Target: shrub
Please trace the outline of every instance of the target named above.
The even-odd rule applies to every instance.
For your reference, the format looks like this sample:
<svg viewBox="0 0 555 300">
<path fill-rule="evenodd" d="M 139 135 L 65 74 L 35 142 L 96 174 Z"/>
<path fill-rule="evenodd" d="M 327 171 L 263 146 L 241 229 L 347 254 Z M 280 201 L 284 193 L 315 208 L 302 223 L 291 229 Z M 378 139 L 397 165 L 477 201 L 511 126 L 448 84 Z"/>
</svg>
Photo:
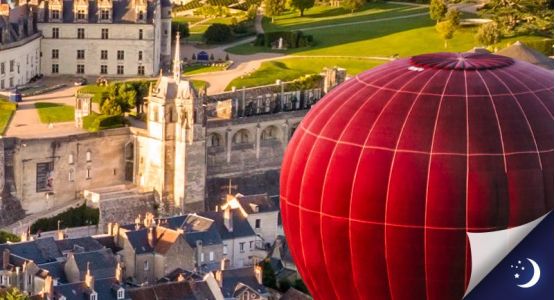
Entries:
<svg viewBox="0 0 555 300">
<path fill-rule="evenodd" d="M 301 31 L 278 31 L 276 32 L 270 32 L 262 34 L 258 34 L 254 42 L 255 46 L 271 47 L 273 43 L 277 42 L 281 37 L 283 40 L 284 46 L 288 48 L 295 48 L 313 46 L 313 39 L 312 35 L 306 35 Z"/>
<path fill-rule="evenodd" d="M 20 237 L 16 235 L 6 231 L 0 230 L 0 244 L 8 242 L 18 242 L 20 241 Z"/>
<path fill-rule="evenodd" d="M 171 23 L 172 38 L 175 37 L 177 31 L 179 31 L 180 35 L 181 38 L 185 38 L 189 36 L 190 34 L 188 24 L 187 22 L 173 21 Z"/>
<path fill-rule="evenodd" d="M 203 39 L 204 39 L 206 43 L 223 43 L 228 41 L 232 39 L 232 31 L 229 25 L 217 23 L 212 23 L 207 29 L 203 35 Z"/>
<path fill-rule="evenodd" d="M 55 216 L 48 218 L 42 218 L 33 223 L 31 227 L 31 233 L 35 234 L 39 230 L 43 231 L 47 231 L 56 230 L 58 227 L 58 220 L 63 228 L 84 226 L 87 225 L 97 225 L 99 218 L 99 209 L 91 208 L 87 207 L 86 204 L 79 205 L 81 206 L 71 208 Z M 91 224 L 87 224 L 88 221 Z"/>
</svg>

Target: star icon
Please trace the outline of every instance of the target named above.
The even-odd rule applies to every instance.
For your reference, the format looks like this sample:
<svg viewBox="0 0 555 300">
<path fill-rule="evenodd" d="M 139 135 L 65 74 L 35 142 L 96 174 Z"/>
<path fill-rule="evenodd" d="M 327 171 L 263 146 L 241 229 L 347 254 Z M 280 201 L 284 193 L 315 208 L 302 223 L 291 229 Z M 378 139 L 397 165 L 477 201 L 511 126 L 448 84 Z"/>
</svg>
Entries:
<svg viewBox="0 0 555 300">
<path fill-rule="evenodd" d="M 514 268 L 514 265 L 511 265 L 511 268 Z"/>
<path fill-rule="evenodd" d="M 524 267 L 520 268 L 523 270 L 526 268 Z"/>
<path fill-rule="evenodd" d="M 520 276 L 517 272 L 515 275 L 514 273 L 514 277 L 518 279 Z"/>
<path fill-rule="evenodd" d="M 519 259 L 518 264 L 521 264 L 521 261 Z"/>
</svg>

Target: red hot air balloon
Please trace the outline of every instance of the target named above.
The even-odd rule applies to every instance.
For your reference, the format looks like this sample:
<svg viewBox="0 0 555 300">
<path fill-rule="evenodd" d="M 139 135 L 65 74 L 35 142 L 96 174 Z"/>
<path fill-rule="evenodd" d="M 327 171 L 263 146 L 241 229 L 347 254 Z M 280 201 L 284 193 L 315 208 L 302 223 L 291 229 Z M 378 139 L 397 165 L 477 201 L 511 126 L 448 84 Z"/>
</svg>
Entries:
<svg viewBox="0 0 555 300">
<path fill-rule="evenodd" d="M 303 279 L 315 299 L 462 299 L 468 283 L 471 271 L 471 255 L 466 232 L 486 232 L 519 226 L 542 216 L 553 208 L 553 73 L 528 63 L 490 54 L 457 53 L 435 53 L 398 60 L 367 71 L 335 88 L 310 110 L 294 134 L 284 156 L 280 185 L 281 208 L 285 232 L 292 254 Z"/>
</svg>

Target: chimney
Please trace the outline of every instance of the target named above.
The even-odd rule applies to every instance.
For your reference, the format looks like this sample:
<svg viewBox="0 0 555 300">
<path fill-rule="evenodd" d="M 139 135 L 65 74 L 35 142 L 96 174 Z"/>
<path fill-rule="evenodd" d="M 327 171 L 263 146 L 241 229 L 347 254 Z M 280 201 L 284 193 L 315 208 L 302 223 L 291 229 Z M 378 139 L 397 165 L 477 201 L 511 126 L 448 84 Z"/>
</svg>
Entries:
<svg viewBox="0 0 555 300">
<path fill-rule="evenodd" d="M 53 279 L 51 275 L 47 275 L 47 276 L 45 279 L 44 286 L 42 292 L 43 295 L 46 295 L 46 299 L 52 299 L 53 293 Z"/>
<path fill-rule="evenodd" d="M 114 224 L 111 222 L 110 221 L 107 225 L 107 234 L 111 235 L 112 237 L 113 235 L 113 230 Z"/>
<path fill-rule="evenodd" d="M 85 284 L 89 289 L 94 290 L 94 276 L 91 275 L 90 268 L 90 262 L 87 262 L 87 272 L 85 276 Z"/>
<path fill-rule="evenodd" d="M 116 266 L 115 275 L 115 277 L 118 283 L 121 284 L 123 283 L 124 269 L 123 271 L 122 263 L 118 262 Z"/>
<path fill-rule="evenodd" d="M 139 230 L 141 225 L 141 215 L 139 214 L 137 218 L 135 220 L 135 230 Z"/>
<path fill-rule="evenodd" d="M 10 250 L 6 248 L 3 252 L 3 257 L 2 266 L 4 270 L 6 269 L 9 264 L 10 258 Z"/>
<path fill-rule="evenodd" d="M 223 258 L 221 261 L 220 269 L 223 270 L 229 269 L 230 260 L 226 258 Z"/>
<path fill-rule="evenodd" d="M 224 211 L 224 224 L 226 228 L 229 232 L 233 232 L 233 217 L 231 209 L 229 205 L 228 204 Z"/>
<path fill-rule="evenodd" d="M 65 236 L 65 234 L 61 229 L 60 231 L 59 227 L 56 233 L 56 239 L 59 240 L 63 240 Z"/>
<path fill-rule="evenodd" d="M 154 248 L 156 244 L 156 231 L 154 227 L 149 227 L 148 230 L 148 234 L 147 232 L 148 238 L 148 242 L 151 247 Z"/>
<path fill-rule="evenodd" d="M 262 267 L 259 265 L 255 265 L 254 268 L 254 272 L 256 279 L 259 284 L 262 284 L 262 272 L 263 274 Z"/>
<path fill-rule="evenodd" d="M 223 286 L 223 271 L 221 270 L 217 270 L 215 273 L 215 278 L 218 283 L 219 287 L 222 288 Z"/>
</svg>

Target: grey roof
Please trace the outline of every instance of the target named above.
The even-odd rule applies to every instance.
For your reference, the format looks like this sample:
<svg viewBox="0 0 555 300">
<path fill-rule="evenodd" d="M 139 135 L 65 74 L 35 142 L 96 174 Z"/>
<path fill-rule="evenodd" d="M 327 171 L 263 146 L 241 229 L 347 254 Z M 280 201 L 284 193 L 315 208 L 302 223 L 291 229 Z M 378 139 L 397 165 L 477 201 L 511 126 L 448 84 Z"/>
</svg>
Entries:
<svg viewBox="0 0 555 300">
<path fill-rule="evenodd" d="M 16 255 L 22 258 L 34 261 L 37 264 L 42 264 L 50 262 L 56 261 L 57 258 L 63 257 L 62 253 L 58 249 L 53 238 L 49 237 L 31 241 L 0 245 L 0 251 L 6 248 L 10 250 L 11 253 Z"/>
<path fill-rule="evenodd" d="M 55 279 L 57 279 L 58 283 L 68 283 L 65 273 L 63 264 L 60 262 L 53 262 L 49 263 L 38 265 L 38 267 L 49 272 L 46 272 L 53 277 Z"/>
<path fill-rule="evenodd" d="M 210 300 L 215 298 L 205 281 L 193 281 L 185 280 L 185 281 L 161 283 L 151 286 L 138 288 L 129 290 L 129 296 L 134 300 L 150 300 L 154 299 L 163 300 Z"/>
<path fill-rule="evenodd" d="M 190 280 L 198 281 L 202 281 L 203 277 L 196 273 L 180 268 L 176 268 L 158 281 L 160 283 L 166 282 L 175 281 L 178 279 L 179 275 L 182 275 L 185 279 Z"/>
<path fill-rule="evenodd" d="M 24 4 L 25 5 L 15 6 L 10 9 L 9 16 L 0 16 L 0 34 L 4 29 L 8 29 L 7 41 L 3 41 L 0 45 L 8 44 L 22 39 L 36 33 L 36 29 L 34 26 L 30 28 L 27 23 L 30 13 L 28 5 Z M 22 35 L 20 35 L 20 25 L 23 29 Z"/>
<path fill-rule="evenodd" d="M 113 10 L 112 19 L 113 23 L 137 23 L 136 20 L 137 17 L 134 4 L 134 0 L 118 0 L 113 2 Z M 63 0 L 63 11 L 62 15 L 64 23 L 74 23 L 74 17 L 73 8 L 74 0 Z M 96 1 L 89 1 L 88 19 L 88 23 L 98 23 L 98 9 Z M 156 4 L 154 1 L 147 1 L 146 23 L 152 23 Z M 38 22 L 47 22 L 46 15 L 45 13 L 45 19 Z"/>
<path fill-rule="evenodd" d="M 223 212 L 199 212 L 198 214 L 204 217 L 209 218 L 215 221 L 215 225 L 222 239 L 225 240 L 243 237 L 252 236 L 257 236 L 245 216 L 243 216 L 239 209 L 232 209 L 231 211 L 233 226 L 233 231 L 228 231 L 224 224 Z"/>
<path fill-rule="evenodd" d="M 221 289 L 224 297 L 229 297 L 234 296 L 238 285 L 242 284 L 247 286 L 258 293 L 263 294 L 267 293 L 266 287 L 258 283 L 255 276 L 253 267 L 248 267 L 244 268 L 223 270 L 222 275 L 223 280 Z"/>
<path fill-rule="evenodd" d="M 97 279 L 101 279 L 114 277 L 115 273 L 116 261 L 114 256 L 110 249 L 104 249 L 96 251 L 72 254 L 79 270 L 80 276 L 80 280 L 84 280 L 85 275 L 87 270 L 87 266 L 89 263 L 91 274 Z"/>
<path fill-rule="evenodd" d="M 296 289 L 291 287 L 287 291 L 280 299 L 283 300 L 311 300 L 314 299 L 310 296 L 301 292 Z"/>
<path fill-rule="evenodd" d="M 548 69 L 553 70 L 553 60 L 546 56 L 542 53 L 534 49 L 519 41 L 518 41 L 510 46 L 500 50 L 494 54 L 513 58 L 514 59 L 525 61 Z"/>
<path fill-rule="evenodd" d="M 173 230 L 182 229 L 184 233 L 184 238 L 186 241 L 192 248 L 196 248 L 196 241 L 201 241 L 203 245 L 208 245 L 221 244 L 222 242 L 216 223 L 212 219 L 196 214 L 188 214 L 186 215 L 160 219 L 161 226 L 167 227 L 173 229 Z"/>
<path fill-rule="evenodd" d="M 261 213 L 268 212 L 279 211 L 279 209 L 275 204 L 268 196 L 267 194 L 259 194 L 255 195 L 250 195 L 246 196 L 242 195 L 237 196 L 236 198 L 239 202 L 245 211 L 249 214 L 254 214 L 259 212 Z M 255 210 L 257 207 L 258 211 Z"/>
<path fill-rule="evenodd" d="M 102 234 L 104 235 L 99 235 L 93 236 L 94 240 L 95 240 L 100 244 L 105 247 L 110 249 L 115 253 L 121 250 L 121 248 L 117 246 L 114 240 L 114 237 L 108 234 Z"/>
<path fill-rule="evenodd" d="M 81 251 L 85 252 L 99 250 L 105 247 L 93 238 L 89 236 L 86 237 L 76 238 L 69 239 L 57 240 L 55 242 L 61 252 L 67 251 Z"/>
<path fill-rule="evenodd" d="M 142 228 L 141 229 L 128 231 L 125 233 L 127 237 L 129 242 L 134 250 L 136 254 L 140 254 L 153 252 L 154 250 L 150 245 L 148 241 L 148 229 Z"/>
<path fill-rule="evenodd" d="M 89 296 L 92 291 L 86 286 L 84 282 L 77 282 L 75 283 L 67 284 L 63 284 L 54 286 L 54 295 L 56 300 L 62 295 L 68 300 L 90 300 Z M 105 279 L 95 279 L 94 285 L 94 289 L 98 296 L 97 298 L 100 300 L 117 300 L 117 291 L 120 287 L 115 279 L 116 278 L 107 278 Z"/>
</svg>

